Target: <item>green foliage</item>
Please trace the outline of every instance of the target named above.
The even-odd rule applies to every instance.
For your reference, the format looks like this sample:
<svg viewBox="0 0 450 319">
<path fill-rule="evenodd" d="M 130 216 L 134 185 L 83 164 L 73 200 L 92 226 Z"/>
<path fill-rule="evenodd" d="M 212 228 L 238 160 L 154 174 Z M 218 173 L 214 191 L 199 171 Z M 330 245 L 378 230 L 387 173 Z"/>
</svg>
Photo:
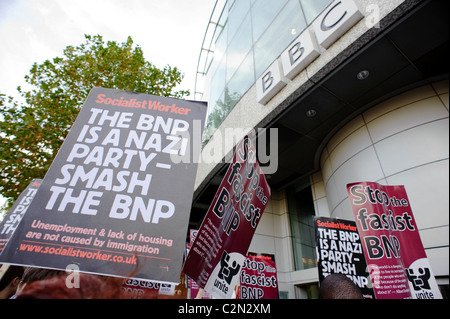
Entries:
<svg viewBox="0 0 450 319">
<path fill-rule="evenodd" d="M 104 42 L 101 35 L 92 36 L 85 35 L 86 42 L 76 47 L 67 46 L 62 57 L 56 57 L 39 65 L 35 63 L 30 70 L 30 74 L 25 76 L 26 82 L 31 85 L 32 89 L 27 91 L 17 88 L 26 103 L 20 105 L 11 98 L 0 93 L 0 193 L 9 200 L 9 206 L 34 178 L 43 178 L 69 130 L 90 90 L 95 86 L 125 90 L 162 96 L 170 96 L 180 98 L 188 94 L 188 91 L 175 91 L 175 87 L 182 82 L 183 76 L 175 67 L 166 66 L 162 71 L 149 62 L 145 61 L 142 50 L 139 46 L 133 47 L 133 40 L 129 36 L 126 42 L 119 44 L 113 41 Z"/>
</svg>

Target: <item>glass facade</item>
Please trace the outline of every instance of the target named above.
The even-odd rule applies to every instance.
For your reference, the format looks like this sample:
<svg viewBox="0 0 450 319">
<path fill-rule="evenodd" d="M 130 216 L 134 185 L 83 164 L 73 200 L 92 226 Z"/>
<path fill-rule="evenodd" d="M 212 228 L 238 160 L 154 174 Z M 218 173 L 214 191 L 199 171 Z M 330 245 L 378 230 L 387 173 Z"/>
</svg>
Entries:
<svg viewBox="0 0 450 319">
<path fill-rule="evenodd" d="M 317 266 L 314 226 L 313 219 L 315 212 L 311 187 L 309 183 L 303 183 L 294 188 L 289 188 L 287 191 L 289 214 L 292 238 L 295 270 L 300 270 L 312 268 Z"/>
<path fill-rule="evenodd" d="M 205 51 L 214 53 L 213 58 L 204 71 L 207 80 L 209 107 L 205 138 L 207 139 L 222 122 L 239 100 L 261 75 L 292 41 L 296 39 L 303 31 L 333 0 L 227 0 L 225 4 L 215 29 L 211 44 Z"/>
</svg>

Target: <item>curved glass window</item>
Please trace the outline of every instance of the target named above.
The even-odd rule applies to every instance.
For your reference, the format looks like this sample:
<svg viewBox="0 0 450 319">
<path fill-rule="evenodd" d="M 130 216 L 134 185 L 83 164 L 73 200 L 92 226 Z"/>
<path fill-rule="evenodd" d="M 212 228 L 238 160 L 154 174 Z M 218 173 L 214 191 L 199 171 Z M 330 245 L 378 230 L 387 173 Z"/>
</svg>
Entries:
<svg viewBox="0 0 450 319">
<path fill-rule="evenodd" d="M 255 57 L 256 77 L 258 78 L 271 64 L 292 41 L 296 39 L 301 32 L 307 27 L 299 1 L 288 1 L 275 18 L 256 42 L 254 47 Z"/>
<path fill-rule="evenodd" d="M 211 63 L 206 66 L 206 70 L 197 70 L 197 74 L 203 74 L 208 82 L 205 86 L 208 90 L 204 96 L 208 97 L 209 102 L 208 115 L 204 138 L 206 142 L 241 98 L 254 83 L 259 76 L 272 64 L 294 39 L 300 35 L 303 31 L 333 0 L 227 0 L 219 10 L 223 10 L 217 23 L 209 23 L 215 27 L 215 32 L 209 47 L 203 47 L 201 52 L 214 52 L 214 57 Z"/>
<path fill-rule="evenodd" d="M 308 183 L 289 188 L 287 191 L 288 204 L 290 221 L 294 256 L 294 260 L 295 270 L 300 270 L 317 267 L 317 261 L 315 243 L 315 237 L 313 219 L 315 215 L 314 204 L 311 189 L 308 181 Z"/>
</svg>

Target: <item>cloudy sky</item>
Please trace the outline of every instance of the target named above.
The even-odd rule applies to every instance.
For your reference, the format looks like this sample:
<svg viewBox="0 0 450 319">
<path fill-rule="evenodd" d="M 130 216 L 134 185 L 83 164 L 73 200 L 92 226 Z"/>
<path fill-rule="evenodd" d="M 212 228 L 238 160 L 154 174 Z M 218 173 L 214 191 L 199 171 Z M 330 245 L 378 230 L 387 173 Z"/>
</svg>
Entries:
<svg viewBox="0 0 450 319">
<path fill-rule="evenodd" d="M 181 88 L 189 89 L 193 94 L 197 61 L 206 27 L 216 0 L 17 0 L 0 0 L 0 92 L 9 95 L 15 95 L 17 86 L 24 83 L 23 77 L 28 74 L 33 62 L 41 63 L 47 59 L 62 56 L 63 50 L 67 45 L 78 45 L 84 42 L 84 34 L 101 34 L 105 41 L 110 40 L 125 42 L 128 36 L 132 37 L 134 43 L 142 47 L 146 60 L 161 68 L 167 65 L 178 67 L 186 75 Z"/>
<path fill-rule="evenodd" d="M 167 65 L 178 68 L 186 75 L 179 89 L 189 89 L 193 98 L 196 69 L 202 42 L 215 0 L 0 0 L 0 92 L 9 96 L 18 97 L 16 87 L 25 84 L 24 79 L 35 62 L 41 63 L 48 59 L 63 55 L 64 48 L 69 45 L 76 46 L 84 42 L 84 34 L 94 35 L 99 34 L 103 36 L 105 41 L 125 42 L 128 36 L 132 37 L 135 45 L 141 46 L 146 59 L 160 69 Z M 0 194 L 0 206 L 4 202 Z"/>
</svg>

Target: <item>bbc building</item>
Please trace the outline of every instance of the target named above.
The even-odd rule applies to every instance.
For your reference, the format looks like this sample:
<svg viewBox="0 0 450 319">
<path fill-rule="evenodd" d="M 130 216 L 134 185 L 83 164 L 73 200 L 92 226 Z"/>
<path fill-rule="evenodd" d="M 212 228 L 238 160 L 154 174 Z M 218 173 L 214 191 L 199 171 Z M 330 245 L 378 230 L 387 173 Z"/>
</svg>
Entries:
<svg viewBox="0 0 450 319">
<path fill-rule="evenodd" d="M 449 27 L 449 8 L 446 0 L 217 0 L 206 31 L 198 62 L 195 99 L 209 101 L 208 113 L 191 214 L 190 229 L 199 227 L 226 171 L 233 148 L 246 133 L 254 130 L 265 147 L 265 153 L 258 156 L 272 191 L 271 198 L 256 230 L 249 252 L 275 254 L 280 298 L 297 299 L 316 298 L 318 294 L 318 273 L 313 224 L 313 216 L 336 217 L 355 220 L 345 186 L 351 182 L 371 181 L 386 185 L 404 185 L 406 189 L 425 250 L 444 298 L 448 297 L 449 271 L 449 89 L 448 85 Z"/>
</svg>

